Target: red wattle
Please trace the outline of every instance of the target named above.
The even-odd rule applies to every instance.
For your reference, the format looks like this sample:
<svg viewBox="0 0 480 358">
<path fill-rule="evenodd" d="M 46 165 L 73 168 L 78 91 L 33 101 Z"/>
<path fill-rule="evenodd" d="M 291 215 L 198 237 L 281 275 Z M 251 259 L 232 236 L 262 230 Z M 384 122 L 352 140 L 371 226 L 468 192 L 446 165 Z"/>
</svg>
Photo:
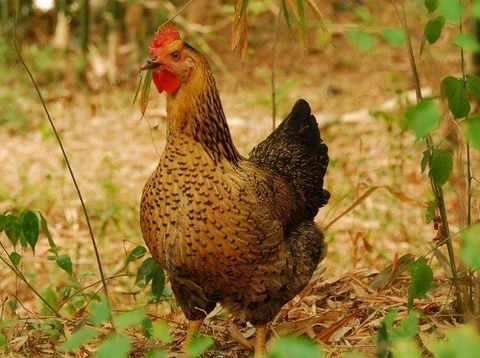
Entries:
<svg viewBox="0 0 480 358">
<path fill-rule="evenodd" d="M 155 84 L 159 93 L 165 90 L 168 93 L 173 93 L 177 91 L 179 87 L 180 83 L 177 77 L 176 77 L 171 73 L 165 70 L 159 71 L 153 71 L 152 76 L 153 81 Z"/>
</svg>

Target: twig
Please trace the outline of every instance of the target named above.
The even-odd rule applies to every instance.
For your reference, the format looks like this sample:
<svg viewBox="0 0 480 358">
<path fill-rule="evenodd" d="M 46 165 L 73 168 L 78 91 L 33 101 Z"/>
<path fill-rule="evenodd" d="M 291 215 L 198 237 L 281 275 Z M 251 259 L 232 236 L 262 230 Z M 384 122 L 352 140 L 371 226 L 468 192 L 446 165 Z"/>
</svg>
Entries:
<svg viewBox="0 0 480 358">
<path fill-rule="evenodd" d="M 110 308 L 110 303 L 108 295 L 108 291 L 101 261 L 95 238 L 89 216 L 79 187 L 68 157 L 55 125 L 51 117 L 48 109 L 38 86 L 34 78 L 32 73 L 23 58 L 17 43 L 16 32 L 16 19 L 15 19 L 13 43 L 16 52 L 22 65 L 25 69 L 31 81 L 42 104 L 43 108 L 61 151 L 79 198 L 84 214 L 96 259 L 98 267 L 106 297 L 107 304 Z"/>
<path fill-rule="evenodd" d="M 92 287 L 97 285 L 102 282 L 101 280 L 92 283 L 76 291 L 67 298 L 60 304 L 58 308 L 60 309 L 74 297 L 79 294 Z M 109 281 L 115 278 L 127 276 L 130 274 L 126 273 L 124 274 L 120 274 L 112 276 L 106 278 L 106 281 L 110 282 Z M 87 297 L 84 298 L 87 300 Z"/>
<path fill-rule="evenodd" d="M 195 0 L 188 0 L 179 10 L 166 21 L 159 27 L 161 27 L 171 22 L 180 14 Z"/>
<path fill-rule="evenodd" d="M 272 51 L 271 70 L 271 87 L 272 109 L 272 131 L 274 131 L 276 127 L 276 85 L 275 81 L 276 67 L 276 53 L 280 27 L 280 20 L 283 9 L 283 7 L 280 0 L 278 14 L 276 20 L 276 26 Z"/>
</svg>

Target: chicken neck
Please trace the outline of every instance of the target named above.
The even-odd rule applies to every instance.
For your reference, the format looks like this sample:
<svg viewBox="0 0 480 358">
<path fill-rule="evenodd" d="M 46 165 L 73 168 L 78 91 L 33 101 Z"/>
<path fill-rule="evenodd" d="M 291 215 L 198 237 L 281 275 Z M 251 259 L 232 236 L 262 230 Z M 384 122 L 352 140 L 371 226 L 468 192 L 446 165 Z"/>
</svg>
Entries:
<svg viewBox="0 0 480 358">
<path fill-rule="evenodd" d="M 176 93 L 167 95 L 167 115 L 168 119 L 167 140 L 167 145 L 178 145 L 178 137 L 200 143 L 203 149 L 216 164 L 226 160 L 236 165 L 241 158 L 233 143 L 214 78 L 207 62 L 198 55 L 195 66 L 188 81 L 182 85 Z"/>
</svg>

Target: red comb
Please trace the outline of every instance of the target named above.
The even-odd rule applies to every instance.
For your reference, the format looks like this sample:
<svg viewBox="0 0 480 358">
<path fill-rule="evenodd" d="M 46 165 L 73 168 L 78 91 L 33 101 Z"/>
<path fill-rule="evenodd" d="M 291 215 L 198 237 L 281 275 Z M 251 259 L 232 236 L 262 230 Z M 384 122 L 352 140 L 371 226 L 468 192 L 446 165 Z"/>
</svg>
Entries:
<svg viewBox="0 0 480 358">
<path fill-rule="evenodd" d="M 150 52 L 155 49 L 160 48 L 169 43 L 175 40 L 179 40 L 180 36 L 176 28 L 171 24 L 169 23 L 159 28 L 155 34 L 154 40 L 152 42 L 149 47 Z"/>
</svg>

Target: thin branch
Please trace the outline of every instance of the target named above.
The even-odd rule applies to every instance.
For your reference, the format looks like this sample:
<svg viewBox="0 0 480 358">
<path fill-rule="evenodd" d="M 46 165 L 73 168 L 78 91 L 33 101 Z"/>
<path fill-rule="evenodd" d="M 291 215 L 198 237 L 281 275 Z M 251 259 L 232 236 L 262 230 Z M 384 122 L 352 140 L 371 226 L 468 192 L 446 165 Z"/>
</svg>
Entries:
<svg viewBox="0 0 480 358">
<path fill-rule="evenodd" d="M 177 12 L 166 21 L 159 27 L 161 27 L 171 22 L 180 14 L 195 0 L 188 0 Z"/>
<path fill-rule="evenodd" d="M 76 190 L 83 210 L 88 229 L 95 255 L 103 286 L 107 300 L 107 304 L 110 306 L 107 287 L 100 257 L 88 212 L 79 187 L 68 157 L 55 125 L 51 117 L 48 109 L 38 86 L 34 78 L 32 73 L 24 60 L 17 43 L 16 32 L 16 23 L 15 21 L 13 44 L 18 57 L 22 65 L 25 69 L 31 81 L 42 104 L 43 108 L 54 134 L 59 146 Z"/>
<path fill-rule="evenodd" d="M 67 298 L 60 304 L 58 308 L 60 309 L 74 297 L 79 294 L 92 287 L 97 285 L 102 282 L 101 280 L 92 283 L 76 291 Z M 126 273 L 124 274 L 120 274 L 112 276 L 106 278 L 107 283 L 111 281 L 112 279 L 120 277 L 129 276 L 129 275 L 130 274 Z M 84 298 L 87 300 L 87 297 Z"/>
</svg>

